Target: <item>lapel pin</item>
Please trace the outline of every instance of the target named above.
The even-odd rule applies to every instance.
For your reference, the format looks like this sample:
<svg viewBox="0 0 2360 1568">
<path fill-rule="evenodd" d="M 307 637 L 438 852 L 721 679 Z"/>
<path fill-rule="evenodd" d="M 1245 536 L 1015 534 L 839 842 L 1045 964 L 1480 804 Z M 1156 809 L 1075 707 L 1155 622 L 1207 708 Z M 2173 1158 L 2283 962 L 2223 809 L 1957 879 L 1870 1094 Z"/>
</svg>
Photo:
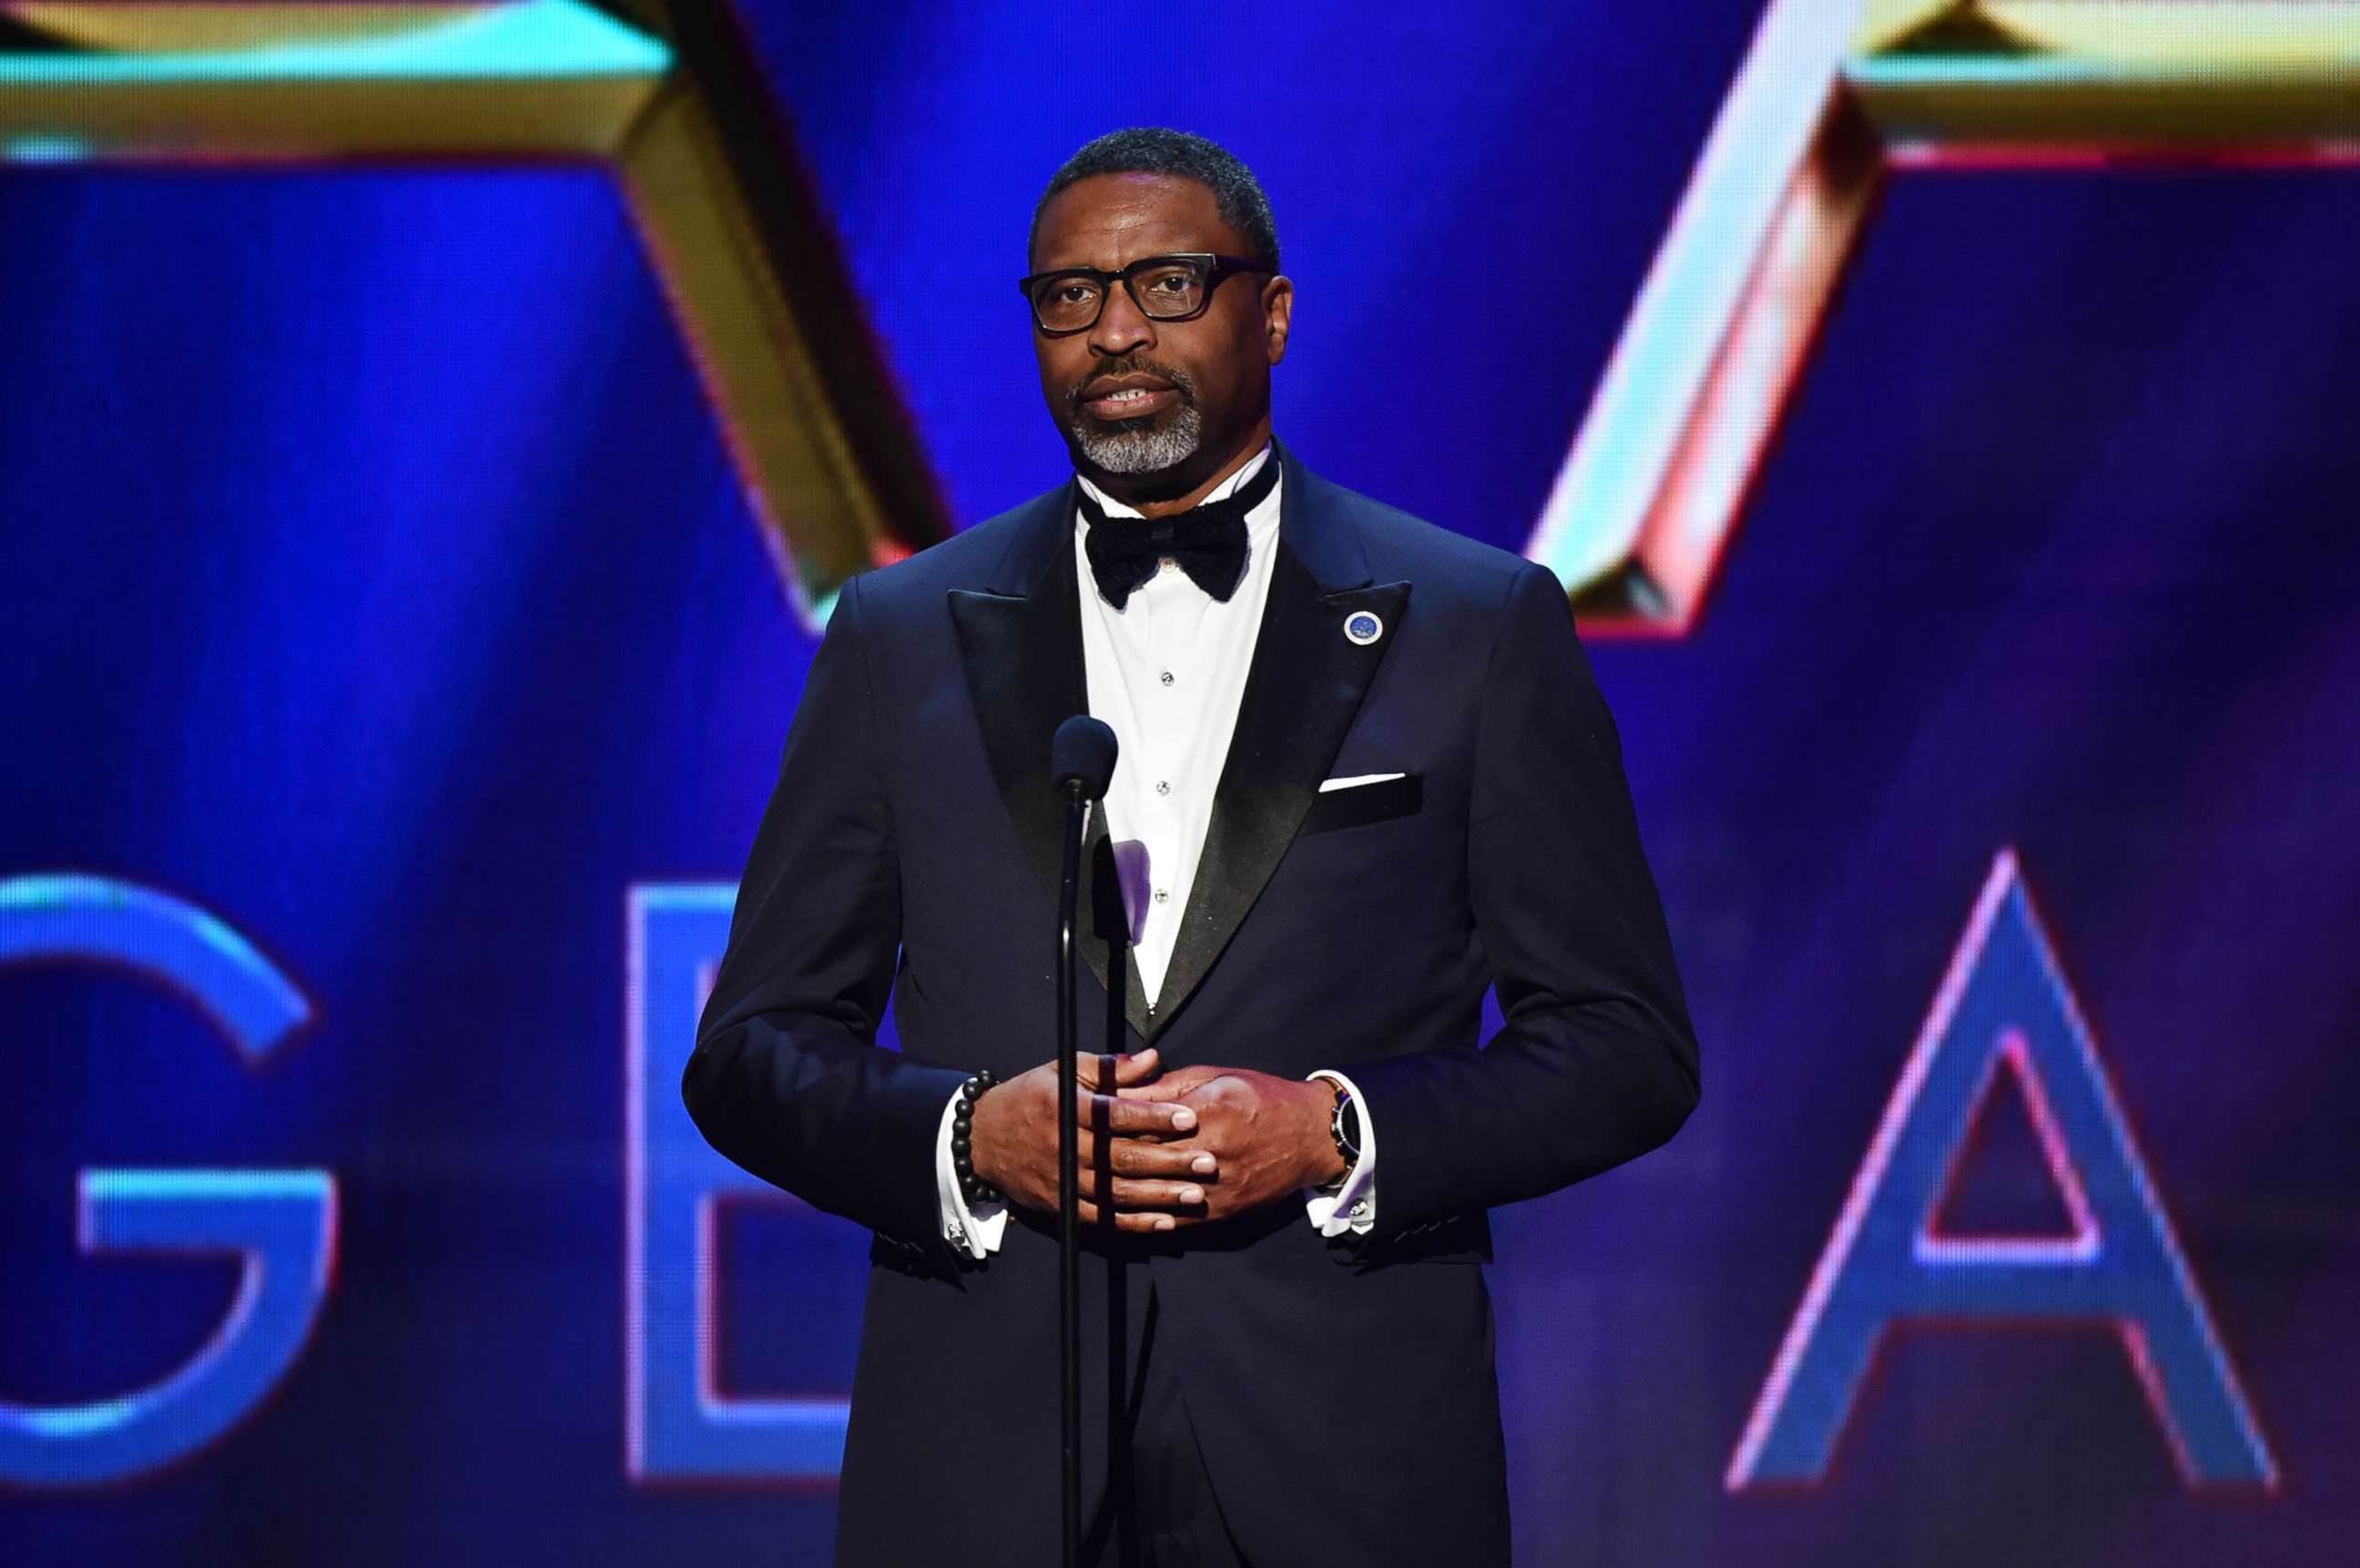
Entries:
<svg viewBox="0 0 2360 1568">
<path fill-rule="evenodd" d="M 1383 634 L 1383 623 L 1377 615 L 1366 610 L 1353 613 L 1344 621 L 1343 630 L 1348 640 L 1357 645 L 1364 646 L 1373 643 Z"/>
</svg>

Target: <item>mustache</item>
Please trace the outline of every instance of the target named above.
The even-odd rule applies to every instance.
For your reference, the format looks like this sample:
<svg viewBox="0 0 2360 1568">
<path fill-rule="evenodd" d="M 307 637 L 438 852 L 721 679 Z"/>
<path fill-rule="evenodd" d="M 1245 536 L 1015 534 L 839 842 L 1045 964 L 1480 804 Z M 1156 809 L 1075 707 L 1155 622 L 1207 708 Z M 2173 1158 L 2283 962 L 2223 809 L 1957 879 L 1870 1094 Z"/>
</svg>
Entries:
<svg viewBox="0 0 2360 1568">
<path fill-rule="evenodd" d="M 1195 408 L 1196 401 L 1193 379 L 1184 371 L 1143 356 L 1134 356 L 1098 365 L 1085 378 L 1067 389 L 1068 409 L 1078 415 L 1087 388 L 1105 380 L 1132 375 L 1152 376 L 1168 382 L 1185 407 Z"/>
</svg>

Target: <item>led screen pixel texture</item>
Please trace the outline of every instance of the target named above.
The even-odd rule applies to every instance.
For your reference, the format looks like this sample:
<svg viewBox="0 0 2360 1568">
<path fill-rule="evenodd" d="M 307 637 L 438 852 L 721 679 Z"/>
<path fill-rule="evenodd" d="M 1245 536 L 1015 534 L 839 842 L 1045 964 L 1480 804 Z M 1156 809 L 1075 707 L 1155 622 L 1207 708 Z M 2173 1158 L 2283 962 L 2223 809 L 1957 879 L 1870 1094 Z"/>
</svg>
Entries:
<svg viewBox="0 0 2360 1568">
<path fill-rule="evenodd" d="M 2360 875 L 2348 782 L 2360 765 L 2355 302 L 2342 242 L 2360 223 L 2360 177 L 2338 169 L 1909 174 L 1888 187 L 1696 627 L 1678 641 L 1595 643 L 1705 1049 L 1705 1102 L 1675 1144 L 1627 1170 L 1499 1216 L 1494 1297 L 1522 1563 L 2324 1562 L 2355 1532 L 2355 1261 L 2349 942 Z M 0 171 L 0 883 L 71 874 L 169 898 L 228 929 L 300 1001 L 305 1021 L 256 1059 L 193 988 L 115 959 L 0 967 L 0 1405 L 99 1402 L 169 1375 L 213 1337 L 243 1288 L 235 1256 L 81 1250 L 78 1170 L 322 1173 L 333 1179 L 333 1265 L 285 1375 L 232 1429 L 162 1471 L 96 1488 L 0 1486 L 0 1536 L 11 1562 L 242 1564 L 826 1560 L 825 1420 L 849 1378 L 867 1238 L 752 1193 L 662 1212 L 662 1126 L 630 1053 L 678 1047 L 681 1008 L 632 978 L 648 908 L 714 896 L 739 870 L 810 653 L 613 188 L 591 170 Z M 1120 21 L 1006 6 L 744 7 L 956 520 L 969 524 L 1063 477 L 1011 289 L 994 309 L 945 309 L 969 273 L 1017 275 L 1033 195 L 1067 151 L 1115 124 L 1176 122 L 1231 144 L 1269 186 L 1300 297 L 1278 428 L 1325 475 L 1502 547 L 1522 548 L 1756 17 L 1734 0 L 1678 8 L 1480 6 L 1378 26 L 1345 5 L 1204 10 L 1195 50 L 1254 69 L 1187 69 Z M 2001 857 L 2017 868 L 2273 1469 L 2275 1487 L 2192 1486 L 2116 1331 L 1917 1324 L 1883 1334 L 1818 1481 L 1731 1489 L 1743 1440 Z M 723 1264 L 705 1287 L 716 1393 L 799 1406 L 819 1431 L 633 1448 L 631 1233 L 639 1221 L 656 1381 L 696 1365 L 665 1304 L 698 1300 L 676 1237 L 709 1222 Z M 2075 1227 L 2027 1090 L 2003 1071 L 1943 1202 L 1944 1234 L 2061 1237 Z M 13 944 L 59 920 L 0 900 Z"/>
</svg>

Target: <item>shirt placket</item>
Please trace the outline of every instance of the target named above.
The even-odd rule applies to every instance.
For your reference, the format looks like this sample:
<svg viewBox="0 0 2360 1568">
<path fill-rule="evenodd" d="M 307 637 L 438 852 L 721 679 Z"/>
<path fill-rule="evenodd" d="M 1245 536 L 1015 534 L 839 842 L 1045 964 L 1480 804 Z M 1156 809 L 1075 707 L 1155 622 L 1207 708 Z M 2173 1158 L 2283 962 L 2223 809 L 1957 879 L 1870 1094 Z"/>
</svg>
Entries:
<svg viewBox="0 0 2360 1568">
<path fill-rule="evenodd" d="M 1182 830 L 1190 804 L 1190 786 L 1185 774 L 1193 690 L 1184 683 L 1183 667 L 1196 620 L 1186 598 L 1194 586 L 1181 573 L 1166 571 L 1154 579 L 1148 602 L 1135 707 L 1142 719 L 1145 760 L 1139 788 L 1151 872 L 1148 919 L 1153 929 L 1158 951 L 1167 958 L 1185 893 L 1179 885 Z"/>
</svg>

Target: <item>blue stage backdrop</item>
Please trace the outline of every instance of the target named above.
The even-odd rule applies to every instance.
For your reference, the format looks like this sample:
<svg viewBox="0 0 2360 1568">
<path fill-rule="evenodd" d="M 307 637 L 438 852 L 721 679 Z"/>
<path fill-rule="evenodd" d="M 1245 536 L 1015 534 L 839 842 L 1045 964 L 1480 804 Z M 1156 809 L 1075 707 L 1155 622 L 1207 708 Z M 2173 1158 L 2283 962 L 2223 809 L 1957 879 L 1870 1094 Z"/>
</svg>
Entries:
<svg viewBox="0 0 2360 1568">
<path fill-rule="evenodd" d="M 676 1101 L 696 1007 L 813 647 L 621 197 L 596 167 L 115 168 L 21 144 L 0 181 L 0 1563 L 85 1565 L 825 1563 L 868 1238 L 740 1179 L 697 1142 Z M 2360 1540 L 2360 1188 L 2353 943 L 2360 923 L 2359 171 L 2278 157 L 2135 167 L 2004 158 L 1890 174 L 1700 603 L 1680 636 L 1592 637 L 1704 1046 L 1703 1105 L 1674 1144 L 1630 1168 L 1500 1215 L 1492 1288 L 1522 1563 L 2325 1563 Z M 1089 8 L 746 1 L 744 15 L 952 519 L 967 525 L 1062 479 L 1012 280 L 1039 186 L 1082 140 L 1125 123 L 1177 124 L 1230 145 L 1269 188 L 1299 302 L 1276 426 L 1324 474 L 1495 545 L 1526 549 L 1763 16 L 1760 1 L 1370 7 Z"/>
</svg>

